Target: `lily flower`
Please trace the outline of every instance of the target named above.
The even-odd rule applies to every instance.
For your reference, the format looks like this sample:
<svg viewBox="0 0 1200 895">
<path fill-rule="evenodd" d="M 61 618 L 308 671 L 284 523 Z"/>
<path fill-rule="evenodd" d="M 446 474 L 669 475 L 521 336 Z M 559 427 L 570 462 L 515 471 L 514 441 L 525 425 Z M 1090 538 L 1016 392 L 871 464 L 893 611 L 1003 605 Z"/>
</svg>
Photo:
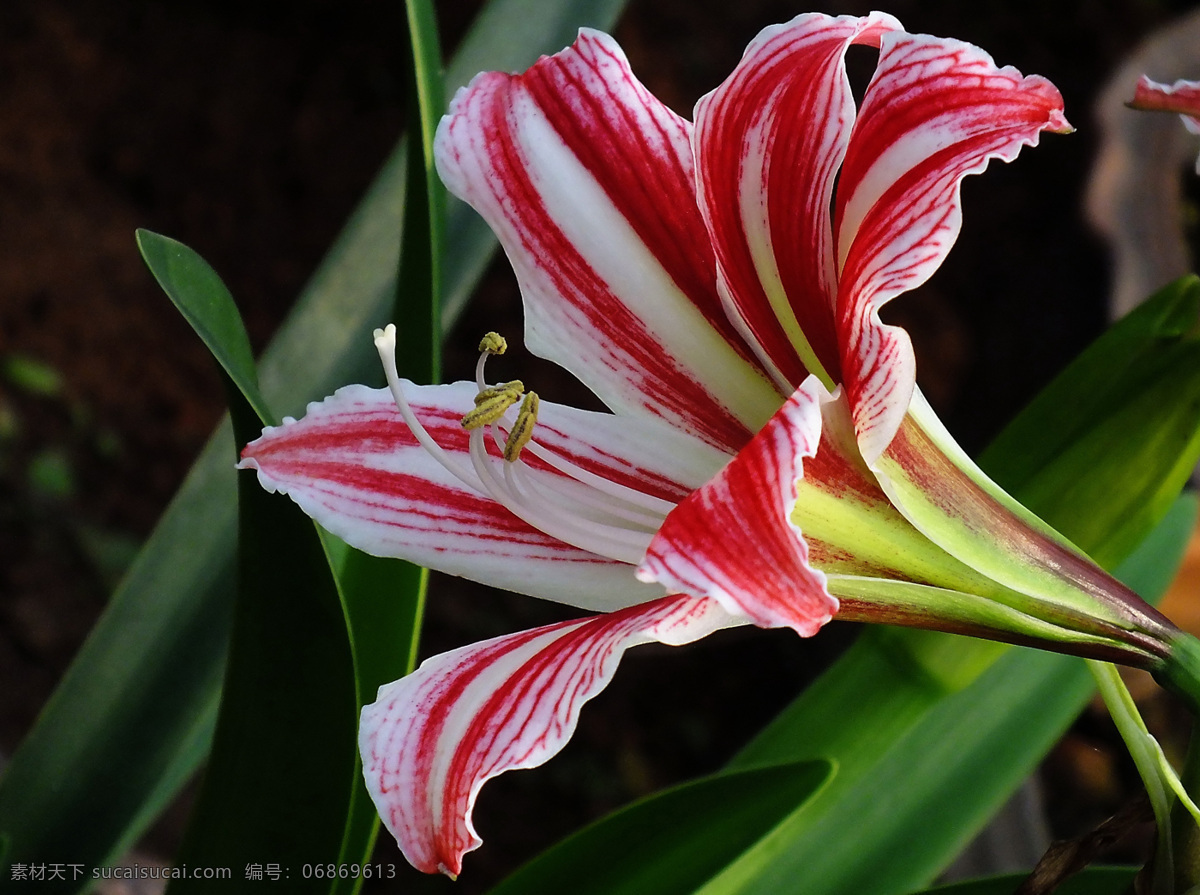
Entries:
<svg viewBox="0 0 1200 895">
<path fill-rule="evenodd" d="M 1171 85 L 1162 84 L 1142 75 L 1135 90 L 1135 94 L 1130 106 L 1136 109 L 1152 111 L 1166 111 L 1179 113 L 1186 128 L 1193 134 L 1200 134 L 1200 81 L 1178 80 Z M 1197 157 L 1196 172 L 1200 175 L 1200 157 Z"/>
<path fill-rule="evenodd" d="M 693 125 L 649 95 L 610 36 L 584 29 L 571 47 L 518 75 L 482 73 L 456 96 L 436 135 L 436 161 L 446 186 L 488 219 L 517 273 L 526 309 L 525 345 L 571 371 L 611 408 L 600 414 L 540 401 L 519 382 L 488 382 L 485 365 L 506 346 L 493 334 L 484 339 L 475 382 L 416 387 L 395 374 L 393 329 L 376 333 L 390 388 L 347 387 L 245 447 L 241 467 L 256 469 L 263 487 L 287 493 L 321 525 L 361 549 L 582 608 L 596 614 L 463 647 L 428 659 L 410 676 L 383 687 L 361 716 L 360 743 L 368 789 L 408 860 L 422 871 L 459 874 L 463 855 L 481 844 L 470 817 L 480 787 L 502 771 L 539 765 L 563 748 L 583 704 L 606 685 L 626 648 L 650 641 L 679 645 L 731 625 L 787 626 L 808 637 L 836 615 L 1028 642 L 1154 668 L 1168 653 L 1175 628 L 991 482 L 952 440 L 916 388 L 913 349 L 904 331 L 880 322 L 879 308 L 932 276 L 960 232 L 960 180 L 1037 142 L 1041 131 L 1069 131 L 1058 90 L 1039 76 L 1024 77 L 968 43 L 907 33 L 891 15 L 803 16 L 761 32 L 727 81 L 698 102 Z M 879 48 L 878 66 L 857 110 L 844 67 L 844 53 L 854 43 Z"/>
</svg>

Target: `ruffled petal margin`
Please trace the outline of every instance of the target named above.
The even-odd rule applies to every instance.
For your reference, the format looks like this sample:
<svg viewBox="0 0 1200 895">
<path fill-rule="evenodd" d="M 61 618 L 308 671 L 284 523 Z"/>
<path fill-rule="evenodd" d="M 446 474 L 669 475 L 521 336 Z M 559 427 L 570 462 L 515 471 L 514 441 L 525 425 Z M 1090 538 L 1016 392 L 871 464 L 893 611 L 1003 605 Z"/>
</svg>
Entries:
<svg viewBox="0 0 1200 895">
<path fill-rule="evenodd" d="M 1156 82 L 1142 74 L 1135 89 L 1135 94 L 1130 106 L 1142 110 L 1172 111 L 1196 119 L 1200 119 L 1200 81 L 1179 80 L 1170 85 Z"/>
<path fill-rule="evenodd" d="M 240 468 L 254 468 L 265 489 L 287 493 L 311 518 L 348 543 L 373 555 L 398 557 L 451 574 L 594 611 L 609 611 L 662 596 L 662 589 L 637 582 L 629 565 L 577 548 L 527 524 L 487 496 L 471 468 L 462 416 L 474 407 L 475 385 L 416 386 L 404 383 L 407 399 L 426 429 L 472 484 L 461 482 L 418 443 L 399 414 L 389 391 L 349 385 L 322 402 L 310 404 L 303 419 L 268 429 L 245 448 Z M 721 468 L 728 456 L 699 440 L 651 420 L 633 420 L 542 402 L 536 434 L 538 441 L 585 471 L 675 503 Z M 532 477 L 561 475 L 529 456 Z"/>
<path fill-rule="evenodd" d="M 1195 134 L 1200 134 L 1200 81 L 1179 80 L 1170 85 L 1155 82 L 1145 75 L 1141 75 L 1135 91 L 1134 99 L 1129 105 L 1134 109 L 1154 111 L 1167 111 L 1179 113 L 1187 130 Z M 1200 175 L 1200 157 L 1198 157 L 1195 168 Z"/>
<path fill-rule="evenodd" d="M 796 482 L 803 477 L 803 460 L 813 456 L 821 439 L 821 403 L 832 399 L 816 377 L 811 375 L 753 440 L 716 477 L 688 497 L 666 518 L 637 573 L 643 580 L 660 582 L 670 591 L 717 599 L 729 612 L 743 614 L 762 627 L 790 627 L 803 636 L 811 636 L 837 612 L 838 602 L 826 589 L 824 573 L 809 566 L 807 545 L 791 516 L 796 502 Z"/>
<path fill-rule="evenodd" d="M 457 94 L 436 135 L 435 152 L 438 169 L 449 190 L 472 205 L 494 229 L 519 279 L 526 310 L 525 341 L 530 350 L 567 368 L 619 413 L 662 418 L 734 453 L 777 408 L 780 396 L 725 315 L 715 288 L 715 260 L 695 198 L 690 124 L 653 97 L 634 76 L 621 49 L 609 36 L 584 28 L 573 46 L 539 62 L 521 76 L 486 72 Z"/>
<path fill-rule="evenodd" d="M 878 46 L 882 32 L 902 27 L 894 18 L 877 12 L 865 17 L 831 17 L 814 12 L 763 30 L 751 43 L 731 77 L 697 103 L 695 142 L 699 202 L 717 254 L 721 282 L 733 319 L 738 320 L 777 379 L 794 389 L 810 372 L 818 373 L 831 388 L 839 373 L 833 318 L 836 280 L 830 213 L 831 196 L 855 118 L 854 102 L 844 64 L 845 51 L 854 43 Z"/>
<path fill-rule="evenodd" d="M 879 308 L 893 298 L 924 283 L 941 264 L 957 237 L 962 223 L 960 184 L 966 175 L 982 172 L 992 158 L 1010 162 L 1024 145 L 1035 145 L 1042 130 L 1069 131 L 1060 93 L 1049 81 L 1037 76 L 1022 77 L 1013 67 L 997 68 L 990 56 L 977 47 L 954 40 L 892 32 L 883 35 L 879 63 L 855 123 L 837 189 L 835 219 L 839 270 L 838 331 L 842 370 L 863 457 L 872 464 L 895 434 L 906 412 L 915 382 L 915 361 L 907 333 L 879 321 Z"/>
<path fill-rule="evenodd" d="M 376 701 L 362 710 L 359 741 L 367 787 L 384 823 L 397 840 L 406 858 L 419 870 L 458 875 L 463 855 L 481 845 L 471 819 L 476 796 L 486 781 L 507 770 L 537 767 L 561 750 L 574 731 L 582 705 L 608 685 L 626 648 L 651 641 L 677 646 L 746 620 L 728 615 L 716 601 L 676 595 L 606 615 L 557 624 L 470 645 L 427 659 L 413 674 L 380 688 Z"/>
</svg>

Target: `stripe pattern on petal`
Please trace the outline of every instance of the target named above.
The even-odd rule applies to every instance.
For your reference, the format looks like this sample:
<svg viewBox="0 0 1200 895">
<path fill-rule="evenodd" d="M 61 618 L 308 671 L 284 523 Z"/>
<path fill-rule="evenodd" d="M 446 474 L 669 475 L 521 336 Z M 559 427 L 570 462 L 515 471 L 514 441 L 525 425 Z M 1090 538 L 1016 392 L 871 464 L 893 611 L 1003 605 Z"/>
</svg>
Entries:
<svg viewBox="0 0 1200 895">
<path fill-rule="evenodd" d="M 569 369 L 616 411 L 663 419 L 732 452 L 739 448 L 778 406 L 779 395 L 725 315 L 715 288 L 715 260 L 695 199 L 689 124 L 661 104 L 635 79 L 621 50 L 609 36 L 585 30 L 572 48 L 543 59 L 523 75 L 484 74 L 459 93 L 439 128 L 435 148 L 439 171 L 450 190 L 471 204 L 495 230 L 518 276 L 526 308 L 527 347 Z"/>
<path fill-rule="evenodd" d="M 660 582 L 670 591 L 715 598 L 730 612 L 743 614 L 762 627 L 791 627 L 803 636 L 811 636 L 837 612 L 838 602 L 826 589 L 824 573 L 809 566 L 807 546 L 791 515 L 796 501 L 796 483 L 803 475 L 803 461 L 815 453 L 821 436 L 821 403 L 829 397 L 815 376 L 808 378 L 757 436 L 718 476 L 688 497 L 666 519 L 637 573 L 642 580 Z"/>
<path fill-rule="evenodd" d="M 384 822 L 413 866 L 426 872 L 460 873 L 462 857 L 481 843 L 471 818 L 475 800 L 484 782 L 505 771 L 538 766 L 559 752 L 573 733 L 582 705 L 608 685 L 626 648 L 651 641 L 678 645 L 696 640 L 720 628 L 739 623 L 712 600 L 673 596 L 606 615 L 553 625 L 470 645 L 426 660 L 412 675 L 380 688 L 376 702 L 364 708 L 360 726 L 360 748 L 367 787 Z"/>
</svg>

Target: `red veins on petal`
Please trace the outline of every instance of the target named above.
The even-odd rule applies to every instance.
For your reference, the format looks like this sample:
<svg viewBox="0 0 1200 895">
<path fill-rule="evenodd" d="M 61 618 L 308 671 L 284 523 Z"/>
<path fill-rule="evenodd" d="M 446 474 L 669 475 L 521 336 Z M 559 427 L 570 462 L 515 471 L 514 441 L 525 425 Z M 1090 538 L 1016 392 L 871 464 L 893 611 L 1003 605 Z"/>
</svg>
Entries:
<svg viewBox="0 0 1200 895">
<path fill-rule="evenodd" d="M 605 615 L 544 627 L 468 646 L 429 659 L 411 675 L 380 689 L 376 702 L 364 708 L 359 732 L 366 783 L 385 823 L 414 867 L 427 872 L 460 873 L 463 855 L 481 844 L 472 822 L 473 805 L 480 788 L 489 779 L 510 769 L 537 767 L 558 752 L 573 733 L 582 705 L 608 684 L 626 648 L 651 641 L 677 645 L 703 637 L 720 627 L 736 623 L 714 601 L 675 595 Z"/>
<path fill-rule="evenodd" d="M 838 335 L 843 373 L 864 457 L 871 464 L 893 436 L 907 410 L 915 380 L 915 362 L 907 333 L 879 322 L 878 309 L 895 296 L 919 286 L 940 266 L 961 229 L 960 183 L 964 176 L 982 171 L 993 157 L 1010 162 L 1024 145 L 1035 145 L 1042 130 L 1068 130 L 1059 93 L 1048 81 L 1036 76 L 1024 77 L 1012 67 L 997 68 L 988 53 L 959 41 L 892 32 L 883 36 L 878 69 L 866 93 L 843 164 L 836 199 L 835 227 L 841 270 L 838 303 Z"/>
<path fill-rule="evenodd" d="M 1159 83 L 1142 74 L 1135 90 L 1135 94 L 1130 106 L 1137 109 L 1174 112 L 1200 120 L 1200 81 L 1179 80 L 1170 85 Z"/>
<path fill-rule="evenodd" d="M 834 185 L 855 117 L 854 103 L 844 69 L 844 53 L 850 44 L 878 45 L 882 32 L 900 25 L 892 18 L 878 13 L 862 19 L 811 14 L 763 31 L 751 44 L 731 78 L 697 104 L 695 138 L 700 202 L 716 249 L 721 274 L 735 310 L 770 362 L 794 388 L 807 374 L 786 324 L 799 325 L 825 370 L 836 379 L 839 360 L 833 325 L 836 272 L 829 208 Z M 777 279 L 786 296 L 787 308 L 773 307 L 764 285 Z"/>
<path fill-rule="evenodd" d="M 486 495 L 472 468 L 461 417 L 473 407 L 474 384 L 465 382 L 446 386 L 404 386 L 407 400 L 435 442 L 469 477 L 464 483 L 421 446 L 400 415 L 389 392 L 352 385 L 309 407 L 305 418 L 268 429 L 244 450 L 242 467 L 256 469 L 261 483 L 270 490 L 286 492 L 304 511 L 346 542 L 375 555 L 396 556 L 456 575 L 598 611 L 644 602 L 661 592 L 635 581 L 627 564 L 575 547 L 524 521 Z M 538 442 L 583 471 L 674 504 L 706 479 L 724 462 L 724 455 L 698 440 L 646 420 L 630 420 L 544 402 L 537 432 Z M 521 459 L 532 482 L 563 480 L 563 474 L 527 450 Z M 488 438 L 488 452 L 499 465 L 499 448 Z"/>
<path fill-rule="evenodd" d="M 698 312 L 706 334 L 715 330 L 750 369 L 758 363 L 723 313 L 716 291 L 713 252 L 696 205 L 689 124 L 661 104 L 634 78 L 619 47 L 608 36 L 584 30 L 573 47 L 540 61 L 524 75 L 483 74 L 458 94 L 438 133 L 438 168 L 450 189 L 475 207 L 494 228 L 518 274 L 526 307 L 526 343 L 570 370 L 614 407 L 639 411 L 675 422 L 720 447 L 736 450 L 752 433 L 714 393 L 721 384 L 703 381 L 703 364 L 668 343 L 670 334 L 648 317 L 647 290 L 669 288 L 683 294 L 676 300 Z M 572 183 L 599 189 L 616 222 L 611 229 L 595 226 L 595 213 L 580 196 L 565 197 Z M 611 252 L 611 239 L 649 255 L 653 286 L 621 279 L 630 275 L 629 253 Z"/>
<path fill-rule="evenodd" d="M 805 637 L 812 635 L 836 613 L 838 602 L 825 588 L 825 575 L 808 564 L 808 548 L 790 516 L 796 500 L 796 482 L 804 475 L 803 460 L 813 456 L 820 440 L 823 387 L 811 376 L 752 441 L 724 470 L 671 511 L 652 543 L 638 573 L 642 580 L 660 582 L 670 591 L 715 598 L 730 612 L 744 614 L 761 627 L 789 626 Z"/>
</svg>

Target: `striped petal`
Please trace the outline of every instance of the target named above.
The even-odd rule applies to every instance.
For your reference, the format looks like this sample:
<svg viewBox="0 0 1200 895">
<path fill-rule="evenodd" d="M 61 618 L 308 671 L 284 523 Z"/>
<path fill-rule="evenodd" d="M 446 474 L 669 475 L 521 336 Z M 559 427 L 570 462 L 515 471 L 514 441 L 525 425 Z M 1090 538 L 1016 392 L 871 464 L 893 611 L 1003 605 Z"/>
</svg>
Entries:
<svg viewBox="0 0 1200 895">
<path fill-rule="evenodd" d="M 1067 130 L 1060 93 L 1043 77 L 1023 77 L 1013 67 L 997 68 L 988 54 L 971 45 L 952 40 L 894 32 L 883 34 L 878 69 L 868 88 L 850 139 L 837 190 L 835 221 L 839 269 L 838 328 L 842 370 L 863 454 L 869 464 L 879 456 L 901 424 L 915 383 L 915 363 L 909 338 L 901 329 L 881 324 L 878 311 L 887 301 L 927 280 L 941 263 L 957 237 L 961 224 L 960 182 L 966 175 L 981 172 L 992 158 L 1010 162 L 1024 145 L 1035 145 L 1042 130 Z"/>
<path fill-rule="evenodd" d="M 716 599 L 730 612 L 744 614 L 761 627 L 791 627 L 803 636 L 811 636 L 837 612 L 838 602 L 826 591 L 824 574 L 808 565 L 808 548 L 792 518 L 796 497 L 796 482 L 804 476 L 803 462 L 815 453 L 821 436 L 821 404 L 830 397 L 815 377 L 809 377 L 746 448 L 717 476 L 682 502 L 666 519 L 637 573 L 643 580 L 661 582 L 669 591 Z"/>
<path fill-rule="evenodd" d="M 1134 100 L 1129 104 L 1135 108 L 1143 110 L 1169 111 L 1200 120 L 1200 81 L 1179 80 L 1170 85 L 1156 82 L 1142 74 L 1135 90 Z"/>
<path fill-rule="evenodd" d="M 573 733 L 582 705 L 607 686 L 625 649 L 645 642 L 681 645 L 743 620 L 731 617 L 714 601 L 674 595 L 616 613 L 553 625 L 470 645 L 426 660 L 412 675 L 380 688 L 376 701 L 362 711 L 359 741 L 367 787 L 387 828 L 396 838 L 406 858 L 420 871 L 459 874 L 463 855 L 481 844 L 470 817 L 476 797 L 485 781 L 510 769 L 537 767 L 559 752 Z"/>
<path fill-rule="evenodd" d="M 438 130 L 435 147 L 438 170 L 449 189 L 477 209 L 495 231 L 516 271 L 525 303 L 527 347 L 569 369 L 617 412 L 662 418 L 733 452 L 777 409 L 780 397 L 724 314 L 716 291 L 713 253 L 695 201 L 689 124 L 661 104 L 635 79 L 620 48 L 607 35 L 584 29 L 573 46 L 519 75 L 484 73 L 458 94 Z"/>
<path fill-rule="evenodd" d="M 375 555 L 400 557 L 434 569 L 596 611 L 607 611 L 661 597 L 662 589 L 637 582 L 629 565 L 571 546 L 549 533 L 534 528 L 488 497 L 471 468 L 462 416 L 474 407 L 474 384 L 418 387 L 405 382 L 405 393 L 418 418 L 463 474 L 457 478 L 419 444 L 399 414 L 388 391 L 349 385 L 324 401 L 310 405 L 305 418 L 265 430 L 263 436 L 245 448 L 241 468 L 255 468 L 264 488 L 287 493 L 309 516 L 352 545 Z M 537 440 L 559 456 L 600 477 L 674 503 L 710 477 L 728 458 L 704 442 L 651 420 L 629 420 L 543 402 L 536 432 Z M 530 456 L 528 469 L 533 479 L 562 478 L 561 474 Z"/>
<path fill-rule="evenodd" d="M 1160 84 L 1142 74 L 1135 90 L 1135 96 L 1129 106 L 1142 110 L 1178 112 L 1185 126 L 1191 133 L 1200 134 L 1200 81 L 1179 80 L 1170 85 Z M 1196 172 L 1200 175 L 1200 156 L 1196 163 Z"/>
<path fill-rule="evenodd" d="M 833 188 L 855 117 L 854 103 L 844 66 L 844 52 L 852 43 L 878 45 L 882 33 L 901 26 L 893 17 L 876 13 L 863 18 L 804 14 L 786 24 L 767 28 L 753 40 L 731 77 L 697 104 L 695 140 L 699 199 L 716 250 L 721 281 L 733 317 L 740 321 L 777 379 L 794 389 L 810 371 L 818 373 L 830 388 L 837 378 L 839 361 L 833 319 L 836 278 L 830 211 Z"/>
</svg>

